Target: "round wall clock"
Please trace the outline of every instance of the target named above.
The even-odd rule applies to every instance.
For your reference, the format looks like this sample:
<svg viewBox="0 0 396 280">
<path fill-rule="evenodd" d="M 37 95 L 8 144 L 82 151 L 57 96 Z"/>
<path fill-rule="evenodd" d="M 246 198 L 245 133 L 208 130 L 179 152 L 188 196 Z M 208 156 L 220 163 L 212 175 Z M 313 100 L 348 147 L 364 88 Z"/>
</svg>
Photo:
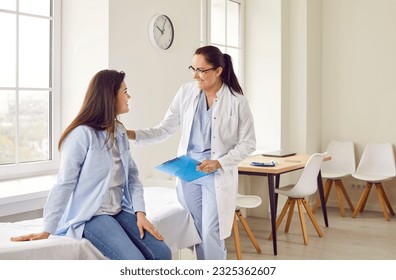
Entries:
<svg viewBox="0 0 396 280">
<path fill-rule="evenodd" d="M 169 17 L 163 14 L 155 14 L 151 19 L 149 25 L 149 31 L 148 29 L 150 41 L 154 48 L 162 50 L 165 50 L 170 48 L 173 42 L 174 38 L 174 28 L 172 22 Z"/>
</svg>

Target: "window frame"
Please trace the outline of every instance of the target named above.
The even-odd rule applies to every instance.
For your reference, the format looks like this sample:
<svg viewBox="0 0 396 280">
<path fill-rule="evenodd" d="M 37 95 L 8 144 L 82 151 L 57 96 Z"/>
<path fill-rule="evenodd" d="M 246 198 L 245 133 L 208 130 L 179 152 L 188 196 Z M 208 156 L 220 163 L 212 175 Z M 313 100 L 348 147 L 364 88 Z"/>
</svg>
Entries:
<svg viewBox="0 0 396 280">
<path fill-rule="evenodd" d="M 0 180 L 4 180 L 49 174 L 55 173 L 59 170 L 60 154 L 57 149 L 57 145 L 60 137 L 61 129 L 61 0 L 52 0 L 52 16 L 48 17 L 53 20 L 52 24 L 51 37 L 52 39 L 50 51 L 52 55 L 52 61 L 50 66 L 52 74 L 51 78 L 52 82 L 51 86 L 48 88 L 51 92 L 49 105 L 51 105 L 49 119 L 51 125 L 49 128 L 51 141 L 49 144 L 49 159 L 47 160 L 34 162 L 21 162 L 17 163 L 0 165 Z M 25 90 L 27 89 L 18 85 L 15 87 L 0 87 L 0 89 L 7 90 Z M 26 13 L 22 13 L 18 10 L 14 12 L 6 11 L 18 15 L 26 15 Z M 19 49 L 19 43 L 17 38 L 16 48 Z"/>
<path fill-rule="evenodd" d="M 245 21 L 244 17 L 245 11 L 245 0 L 223 0 L 228 2 L 235 2 L 240 4 L 239 21 L 240 19 L 239 32 L 239 40 L 237 50 L 238 48 L 238 54 L 239 66 L 236 70 L 239 82 L 242 88 L 244 88 L 245 58 L 245 48 L 244 44 L 245 40 Z M 200 41 L 202 46 L 209 45 L 213 45 L 218 47 L 231 48 L 235 49 L 235 47 L 227 45 L 227 30 L 225 30 L 225 44 L 212 43 L 210 39 L 211 37 L 211 0 L 201 0 L 201 37 Z M 227 29 L 227 11 L 226 9 L 225 20 L 225 26 Z"/>
</svg>

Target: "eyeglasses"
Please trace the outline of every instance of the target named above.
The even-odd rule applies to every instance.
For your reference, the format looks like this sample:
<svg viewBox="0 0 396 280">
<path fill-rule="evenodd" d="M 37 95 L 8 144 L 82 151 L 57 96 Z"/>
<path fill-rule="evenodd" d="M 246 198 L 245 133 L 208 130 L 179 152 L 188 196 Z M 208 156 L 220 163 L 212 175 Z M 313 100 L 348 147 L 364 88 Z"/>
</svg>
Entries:
<svg viewBox="0 0 396 280">
<path fill-rule="evenodd" d="M 188 68 L 192 74 L 193 75 L 197 74 L 196 73 L 200 76 L 203 76 L 205 72 L 209 71 L 210 70 L 215 70 L 216 68 L 214 67 L 206 69 L 202 69 L 198 68 L 196 70 L 193 66 L 189 66 Z"/>
</svg>

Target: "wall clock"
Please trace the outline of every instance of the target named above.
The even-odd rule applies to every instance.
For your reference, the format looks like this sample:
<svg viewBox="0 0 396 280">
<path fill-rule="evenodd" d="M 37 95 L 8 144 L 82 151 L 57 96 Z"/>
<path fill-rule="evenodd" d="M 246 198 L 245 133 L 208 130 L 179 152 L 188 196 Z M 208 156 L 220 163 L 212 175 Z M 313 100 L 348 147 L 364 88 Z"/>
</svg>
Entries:
<svg viewBox="0 0 396 280">
<path fill-rule="evenodd" d="M 152 45 L 155 49 L 165 50 L 170 48 L 173 42 L 174 38 L 174 29 L 173 24 L 169 17 L 163 14 L 155 14 L 151 19 L 149 25 L 149 38 Z"/>
</svg>

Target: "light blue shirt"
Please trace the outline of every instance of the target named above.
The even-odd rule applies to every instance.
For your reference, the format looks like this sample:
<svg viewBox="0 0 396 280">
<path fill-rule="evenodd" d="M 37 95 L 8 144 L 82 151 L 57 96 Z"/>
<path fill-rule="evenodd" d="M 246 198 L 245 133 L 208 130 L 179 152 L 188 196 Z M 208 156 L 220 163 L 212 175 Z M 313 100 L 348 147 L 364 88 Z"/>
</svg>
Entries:
<svg viewBox="0 0 396 280">
<path fill-rule="evenodd" d="M 205 93 L 201 91 L 198 102 L 196 112 L 195 112 L 192 126 L 190 134 L 189 144 L 187 150 L 187 155 L 199 161 L 207 160 L 211 160 L 211 140 L 212 120 L 211 122 L 212 115 L 212 111 L 213 105 L 208 110 L 207 103 Z"/>
<path fill-rule="evenodd" d="M 106 144 L 107 132 L 96 130 L 87 126 L 77 126 L 64 140 L 61 151 L 61 164 L 57 180 L 48 197 L 44 212 L 44 231 L 58 235 L 64 235 L 81 240 L 85 223 L 93 217 L 102 204 L 104 196 L 108 190 L 111 181 L 113 160 L 111 143 L 110 139 Z M 138 170 L 131 156 L 129 143 L 125 128 L 121 125 L 117 125 L 116 138 L 125 175 L 125 183 L 123 187 L 122 210 L 132 213 L 140 211 L 145 212 L 145 207 L 143 195 L 143 187 L 138 177 Z"/>
</svg>

